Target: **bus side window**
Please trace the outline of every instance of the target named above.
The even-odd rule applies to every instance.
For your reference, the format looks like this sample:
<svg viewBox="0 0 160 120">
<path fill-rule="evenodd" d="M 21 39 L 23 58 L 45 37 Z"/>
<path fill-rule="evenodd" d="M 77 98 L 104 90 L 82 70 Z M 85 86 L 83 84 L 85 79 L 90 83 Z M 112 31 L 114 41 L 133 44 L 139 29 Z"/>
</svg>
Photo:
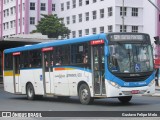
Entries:
<svg viewBox="0 0 160 120">
<path fill-rule="evenodd" d="M 5 60 L 4 69 L 7 70 L 12 70 L 13 68 L 13 58 L 12 54 L 5 54 Z"/>
<path fill-rule="evenodd" d="M 55 54 L 54 52 L 55 61 L 54 59 L 55 62 L 55 65 L 68 65 L 70 62 L 69 57 L 70 59 L 70 46 L 69 45 L 65 45 L 65 46 L 62 47 L 62 46 L 55 47 L 55 52 L 54 50 Z"/>
<path fill-rule="evenodd" d="M 21 68 L 27 68 L 29 65 L 28 65 L 28 60 L 30 56 L 28 56 L 28 51 L 21 52 L 21 56 L 20 57 L 21 57 L 20 63 L 21 63 Z M 28 57 L 27 57 L 28 56 Z"/>
<path fill-rule="evenodd" d="M 41 51 L 39 50 L 32 50 L 34 51 L 30 51 L 30 53 L 32 56 L 32 58 L 30 62 L 31 64 L 32 65 L 28 67 L 35 67 L 33 68 L 41 67 Z"/>
<path fill-rule="evenodd" d="M 57 64 L 61 58 L 62 50 L 62 48 L 60 47 L 55 47 L 55 65 L 57 65 Z"/>
<path fill-rule="evenodd" d="M 89 55 L 85 54 L 83 56 L 83 63 L 86 64 L 88 63 L 88 56 Z"/>
<path fill-rule="evenodd" d="M 80 43 L 76 44 L 72 44 L 71 47 L 71 63 L 74 64 L 86 64 L 89 62 L 88 59 L 89 61 L 88 56 L 88 43 L 84 43 L 78 44 Z"/>
<path fill-rule="evenodd" d="M 26 51 L 22 52 L 21 57 L 21 61 L 20 59 L 21 63 L 21 66 L 19 67 L 24 68 L 33 68 L 31 67 L 36 68 L 37 68 L 42 66 L 41 61 L 41 50 L 33 50 L 31 51 Z"/>
<path fill-rule="evenodd" d="M 62 65 L 62 63 L 60 59 L 56 64 L 57 65 Z"/>
</svg>

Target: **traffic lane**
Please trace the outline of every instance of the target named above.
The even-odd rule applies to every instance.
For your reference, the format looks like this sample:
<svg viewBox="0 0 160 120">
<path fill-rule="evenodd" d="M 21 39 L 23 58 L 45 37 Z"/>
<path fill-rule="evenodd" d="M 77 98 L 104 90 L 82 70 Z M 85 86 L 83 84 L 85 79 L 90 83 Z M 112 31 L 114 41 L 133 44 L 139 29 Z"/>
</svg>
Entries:
<svg viewBox="0 0 160 120">
<path fill-rule="evenodd" d="M 92 105 L 82 105 L 79 101 L 78 97 L 70 97 L 70 99 L 68 100 L 60 100 L 56 98 L 44 98 L 37 100 L 31 101 L 27 100 L 26 95 L 15 95 L 4 91 L 3 88 L 0 88 L 0 110 L 4 110 L 29 111 L 127 111 L 141 111 L 147 110 L 152 111 L 156 111 L 160 110 L 160 104 L 159 97 L 143 96 L 134 96 L 131 101 L 130 103 L 124 104 L 120 103 L 117 98 L 116 98 L 96 99 Z"/>
</svg>

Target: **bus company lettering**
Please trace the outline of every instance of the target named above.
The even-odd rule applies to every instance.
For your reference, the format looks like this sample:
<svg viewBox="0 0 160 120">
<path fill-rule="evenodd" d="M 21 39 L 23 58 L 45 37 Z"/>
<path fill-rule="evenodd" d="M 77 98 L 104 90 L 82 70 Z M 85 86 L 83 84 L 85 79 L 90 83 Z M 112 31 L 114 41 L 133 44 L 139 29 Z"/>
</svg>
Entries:
<svg viewBox="0 0 160 120">
<path fill-rule="evenodd" d="M 142 85 L 146 85 L 148 83 L 144 82 L 140 82 L 137 84 Z"/>
<path fill-rule="evenodd" d="M 77 74 L 67 74 L 67 77 L 77 77 Z"/>
<path fill-rule="evenodd" d="M 60 75 L 55 75 L 55 77 L 62 78 L 66 77 L 64 76 L 66 75 L 58 74 Z"/>
<path fill-rule="evenodd" d="M 76 73 L 78 74 L 66 74 L 68 75 L 61 74 L 55 75 L 56 78 L 60 78 L 71 77 L 82 77 L 82 74 L 80 73 Z"/>
<path fill-rule="evenodd" d="M 78 73 L 76 74 L 67 74 L 67 77 L 82 77 L 82 73 Z"/>
</svg>

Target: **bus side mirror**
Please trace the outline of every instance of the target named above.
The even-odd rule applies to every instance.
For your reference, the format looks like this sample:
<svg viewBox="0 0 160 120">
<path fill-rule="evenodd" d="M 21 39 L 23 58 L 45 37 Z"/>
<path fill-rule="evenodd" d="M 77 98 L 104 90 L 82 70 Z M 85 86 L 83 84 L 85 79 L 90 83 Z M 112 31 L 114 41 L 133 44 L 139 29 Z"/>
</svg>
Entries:
<svg viewBox="0 0 160 120">
<path fill-rule="evenodd" d="M 105 56 L 109 56 L 109 51 L 108 46 L 105 46 Z"/>
</svg>

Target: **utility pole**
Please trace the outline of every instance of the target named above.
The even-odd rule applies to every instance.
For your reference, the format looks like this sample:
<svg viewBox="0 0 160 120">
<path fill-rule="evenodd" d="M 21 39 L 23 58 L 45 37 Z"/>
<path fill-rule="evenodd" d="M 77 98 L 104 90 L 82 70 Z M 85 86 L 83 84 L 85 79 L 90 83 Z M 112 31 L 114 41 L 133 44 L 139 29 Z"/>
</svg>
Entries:
<svg viewBox="0 0 160 120">
<path fill-rule="evenodd" d="M 124 0 L 122 0 L 122 32 L 124 32 Z"/>
</svg>

